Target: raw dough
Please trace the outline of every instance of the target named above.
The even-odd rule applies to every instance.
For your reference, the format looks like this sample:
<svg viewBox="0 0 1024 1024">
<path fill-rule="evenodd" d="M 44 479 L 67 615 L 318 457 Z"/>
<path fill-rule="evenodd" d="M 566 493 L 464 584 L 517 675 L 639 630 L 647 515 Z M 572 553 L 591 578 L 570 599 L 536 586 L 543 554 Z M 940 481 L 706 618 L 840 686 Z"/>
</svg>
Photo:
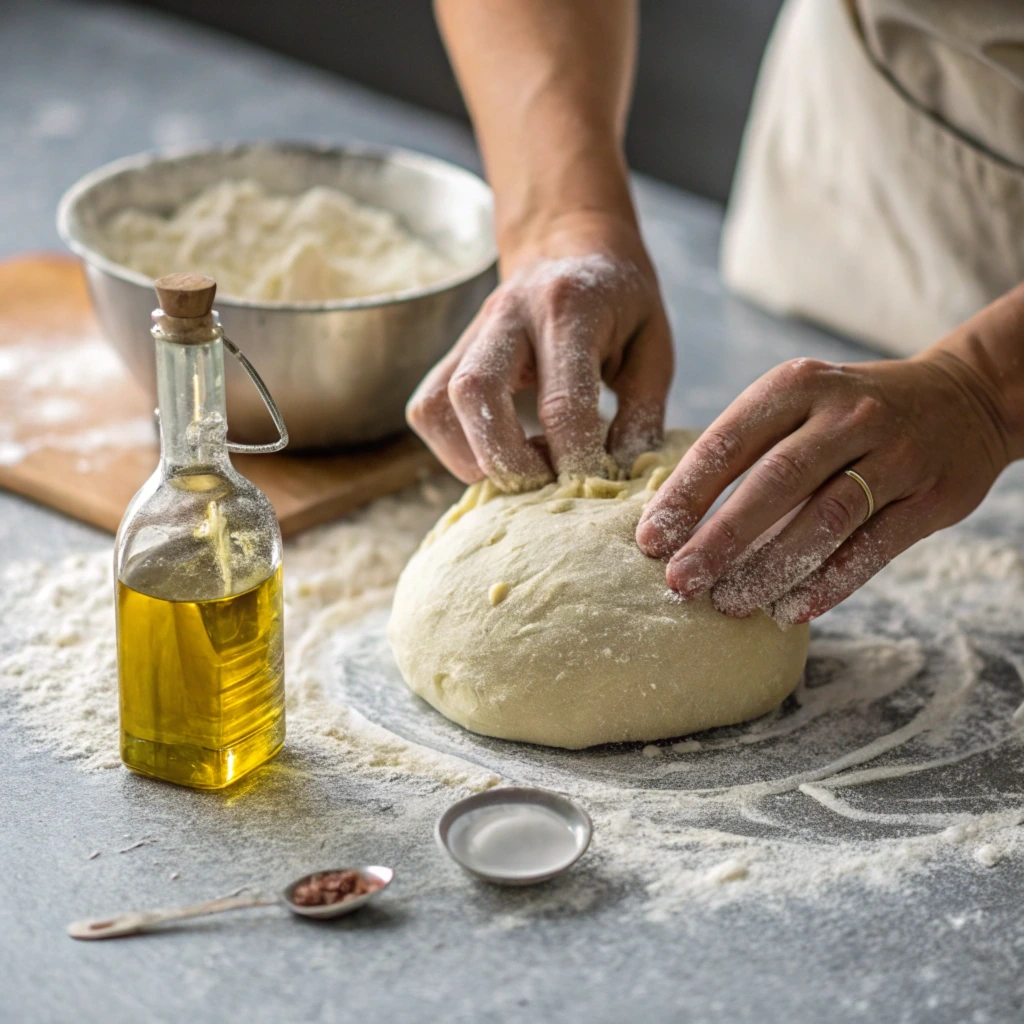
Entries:
<svg viewBox="0 0 1024 1024">
<path fill-rule="evenodd" d="M 639 456 L 628 481 L 566 479 L 526 494 L 503 495 L 489 482 L 473 485 L 427 537 L 399 579 L 388 634 L 408 686 L 452 720 L 484 735 L 568 748 L 622 741 L 652 741 L 751 719 L 772 710 L 793 690 L 802 673 L 809 641 L 806 625 L 783 630 L 762 611 L 747 619 L 731 619 L 717 612 L 707 596 L 683 603 L 666 588 L 663 563 L 643 556 L 633 538 L 642 508 L 698 434 L 691 431 L 672 431 L 662 451 Z"/>
</svg>

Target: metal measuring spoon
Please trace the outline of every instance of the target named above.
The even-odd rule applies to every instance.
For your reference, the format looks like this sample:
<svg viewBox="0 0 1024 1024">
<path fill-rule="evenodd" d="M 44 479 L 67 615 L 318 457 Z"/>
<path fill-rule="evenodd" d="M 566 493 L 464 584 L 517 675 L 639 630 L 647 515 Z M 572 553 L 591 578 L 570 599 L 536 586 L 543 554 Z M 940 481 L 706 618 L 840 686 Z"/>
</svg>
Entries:
<svg viewBox="0 0 1024 1024">
<path fill-rule="evenodd" d="M 294 914 L 310 918 L 325 919 L 341 917 L 359 909 L 384 891 L 393 880 L 394 872 L 391 868 L 380 866 L 366 866 L 357 868 L 331 869 L 339 871 L 355 871 L 364 879 L 373 879 L 381 884 L 377 890 L 329 904 L 305 905 L 294 902 L 293 895 L 299 886 L 327 873 L 322 871 L 301 877 L 290 884 L 276 897 L 253 895 L 230 895 L 182 907 L 125 913 L 73 922 L 67 928 L 68 934 L 75 939 L 92 940 L 134 935 L 147 931 L 163 923 L 252 907 L 273 905 L 281 903 Z"/>
</svg>

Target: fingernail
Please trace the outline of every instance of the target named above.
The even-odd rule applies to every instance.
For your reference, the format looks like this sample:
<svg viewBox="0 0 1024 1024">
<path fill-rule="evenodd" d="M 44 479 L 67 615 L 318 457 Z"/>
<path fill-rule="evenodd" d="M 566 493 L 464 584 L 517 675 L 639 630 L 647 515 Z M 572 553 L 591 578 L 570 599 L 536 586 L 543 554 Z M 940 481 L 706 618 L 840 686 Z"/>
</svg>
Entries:
<svg viewBox="0 0 1024 1024">
<path fill-rule="evenodd" d="M 668 558 L 686 542 L 690 533 L 680 515 L 672 510 L 662 509 L 649 514 L 645 513 L 641 518 L 636 531 L 637 544 L 646 555 L 656 558 Z"/>
<path fill-rule="evenodd" d="M 650 557 L 657 558 L 663 557 L 662 550 L 664 539 L 661 531 L 650 521 L 641 520 L 636 530 L 636 541 L 642 552 Z"/>
<path fill-rule="evenodd" d="M 695 598 L 710 588 L 714 582 L 708 571 L 706 560 L 700 552 L 692 552 L 669 562 L 667 569 L 667 578 L 669 586 L 678 592 L 683 599 Z"/>
</svg>

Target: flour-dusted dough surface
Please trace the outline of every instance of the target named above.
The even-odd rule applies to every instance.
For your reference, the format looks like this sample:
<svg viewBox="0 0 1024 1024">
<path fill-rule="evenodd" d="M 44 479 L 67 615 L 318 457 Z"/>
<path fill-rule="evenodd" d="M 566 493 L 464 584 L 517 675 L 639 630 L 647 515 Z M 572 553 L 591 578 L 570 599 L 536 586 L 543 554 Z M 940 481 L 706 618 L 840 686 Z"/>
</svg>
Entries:
<svg viewBox="0 0 1024 1024">
<path fill-rule="evenodd" d="M 633 538 L 643 507 L 697 435 L 691 431 L 671 431 L 664 450 L 639 457 L 629 481 L 566 480 L 526 494 L 504 496 L 488 482 L 471 486 L 461 501 L 442 518 L 404 570 L 397 587 L 388 637 L 408 686 L 445 715 L 471 731 L 491 736 L 573 749 L 620 741 L 654 741 L 755 718 L 775 708 L 799 682 L 807 653 L 808 627 L 781 628 L 761 611 L 749 619 L 731 619 L 716 611 L 707 596 L 685 603 L 666 588 L 663 563 L 643 556 Z"/>
</svg>

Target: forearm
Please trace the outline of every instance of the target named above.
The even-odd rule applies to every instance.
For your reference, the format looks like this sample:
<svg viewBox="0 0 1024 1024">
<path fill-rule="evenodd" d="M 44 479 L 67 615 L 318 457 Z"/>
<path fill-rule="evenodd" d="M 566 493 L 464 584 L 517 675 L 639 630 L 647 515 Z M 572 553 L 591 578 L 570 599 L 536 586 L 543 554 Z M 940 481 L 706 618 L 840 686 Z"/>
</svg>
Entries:
<svg viewBox="0 0 1024 1024">
<path fill-rule="evenodd" d="M 937 365 L 953 367 L 962 371 L 957 374 L 973 392 L 973 398 L 983 415 L 993 420 L 1003 450 L 1001 455 L 1007 463 L 1024 457 L 1024 283 L 982 310 L 956 330 L 928 349 L 917 358 Z"/>
<path fill-rule="evenodd" d="M 549 224 L 566 215 L 598 210 L 634 221 L 622 144 L 631 91 L 636 33 L 636 0 L 435 0 L 438 21 L 474 123 L 487 172 L 496 196 L 496 225 L 500 247 L 514 246 L 540 224 Z"/>
</svg>

